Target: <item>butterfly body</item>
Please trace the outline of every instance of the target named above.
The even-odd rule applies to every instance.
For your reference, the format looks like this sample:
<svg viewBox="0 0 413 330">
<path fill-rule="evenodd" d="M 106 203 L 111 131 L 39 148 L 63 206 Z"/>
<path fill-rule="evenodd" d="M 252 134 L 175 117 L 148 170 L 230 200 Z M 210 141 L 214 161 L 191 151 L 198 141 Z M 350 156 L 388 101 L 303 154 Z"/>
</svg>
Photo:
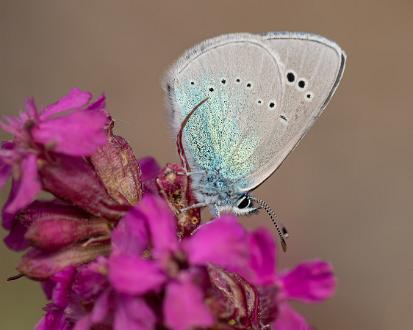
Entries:
<svg viewBox="0 0 413 330">
<path fill-rule="evenodd" d="M 248 198 L 248 194 L 242 193 L 235 183 L 223 177 L 218 171 L 213 170 L 200 175 L 193 176 L 192 184 L 194 193 L 197 200 L 201 203 L 212 206 L 212 211 L 218 214 L 224 212 L 232 212 L 240 215 L 249 214 L 255 211 L 256 207 L 250 207 L 250 203 L 246 205 L 246 207 L 239 208 L 238 205 L 244 198 Z"/>
<path fill-rule="evenodd" d="M 181 137 L 181 150 L 187 170 L 195 173 L 191 176 L 194 193 L 200 204 L 208 205 L 216 213 L 230 211 L 239 214 L 247 214 L 257 210 L 249 193 L 269 177 L 298 143 L 324 109 L 337 87 L 343 73 L 345 62 L 345 54 L 336 44 L 322 37 L 313 34 L 284 32 L 258 35 L 248 34 L 233 34 L 210 39 L 187 51 L 170 70 L 166 78 L 166 87 L 174 131 Z"/>
</svg>

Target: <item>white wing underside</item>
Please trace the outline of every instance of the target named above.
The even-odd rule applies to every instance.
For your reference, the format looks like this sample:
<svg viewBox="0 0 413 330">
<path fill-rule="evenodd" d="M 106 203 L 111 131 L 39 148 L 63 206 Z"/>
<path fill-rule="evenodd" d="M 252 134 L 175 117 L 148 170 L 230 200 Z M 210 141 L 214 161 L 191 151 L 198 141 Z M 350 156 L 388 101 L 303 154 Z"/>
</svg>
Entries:
<svg viewBox="0 0 413 330">
<path fill-rule="evenodd" d="M 177 134 L 183 120 L 196 104 L 208 97 L 207 101 L 194 113 L 191 123 L 185 131 L 184 148 L 191 167 L 197 170 L 211 169 L 215 166 L 226 176 L 234 182 L 239 192 L 250 191 L 259 185 L 273 173 L 306 133 L 326 106 L 341 79 L 345 64 L 345 54 L 335 43 L 316 35 L 304 33 L 290 33 L 286 32 L 260 35 L 242 34 L 226 35 L 205 41 L 186 52 L 172 68 L 166 78 L 166 84 L 174 129 Z M 300 88 L 297 81 L 303 81 L 305 86 Z M 294 82 L 289 82 L 288 77 L 294 76 Z"/>
</svg>

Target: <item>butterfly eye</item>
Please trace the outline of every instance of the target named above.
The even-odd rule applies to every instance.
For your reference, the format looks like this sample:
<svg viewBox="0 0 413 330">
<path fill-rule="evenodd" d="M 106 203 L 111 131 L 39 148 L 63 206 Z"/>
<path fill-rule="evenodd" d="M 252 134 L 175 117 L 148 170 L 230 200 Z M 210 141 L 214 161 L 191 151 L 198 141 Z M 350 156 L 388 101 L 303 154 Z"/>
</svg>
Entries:
<svg viewBox="0 0 413 330">
<path fill-rule="evenodd" d="M 214 90 L 213 86 L 212 88 L 211 86 L 209 89 L 210 92 L 213 92 Z"/>
<path fill-rule="evenodd" d="M 273 109 L 273 107 L 274 109 L 276 105 L 275 102 L 273 102 L 273 101 L 269 103 L 269 108 Z"/>
<path fill-rule="evenodd" d="M 252 87 L 252 83 L 250 82 L 249 81 L 246 85 L 247 88 L 251 88 Z"/>
<path fill-rule="evenodd" d="M 221 82 L 222 84 L 226 84 L 226 79 L 222 79 Z"/>
<path fill-rule="evenodd" d="M 237 203 L 237 207 L 240 209 L 244 209 L 250 207 L 252 205 L 252 201 L 249 197 L 249 196 L 244 195 L 239 199 Z"/>
<path fill-rule="evenodd" d="M 193 81 L 191 81 L 190 84 L 193 85 L 196 83 Z"/>
</svg>

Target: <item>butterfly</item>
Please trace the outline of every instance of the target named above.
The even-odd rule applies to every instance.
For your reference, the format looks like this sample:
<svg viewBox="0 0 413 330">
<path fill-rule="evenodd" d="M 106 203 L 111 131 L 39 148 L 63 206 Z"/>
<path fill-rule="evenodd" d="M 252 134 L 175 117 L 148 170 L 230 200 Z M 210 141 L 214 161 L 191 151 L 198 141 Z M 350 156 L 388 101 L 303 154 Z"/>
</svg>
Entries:
<svg viewBox="0 0 413 330">
<path fill-rule="evenodd" d="M 297 145 L 324 109 L 335 91 L 342 77 L 347 56 L 337 44 L 323 37 L 308 33 L 272 32 L 258 35 L 244 33 L 224 35 L 207 40 L 186 51 L 171 68 L 165 77 L 165 84 L 172 125 L 177 138 L 177 147 L 187 175 L 191 178 L 192 186 L 197 202 L 189 208 L 208 206 L 215 215 L 225 212 L 231 212 L 242 216 L 265 208 L 276 227 L 285 251 L 287 232 L 279 223 L 274 212 L 264 201 L 253 196 L 251 192 L 264 182 L 281 164 L 286 157 Z"/>
</svg>

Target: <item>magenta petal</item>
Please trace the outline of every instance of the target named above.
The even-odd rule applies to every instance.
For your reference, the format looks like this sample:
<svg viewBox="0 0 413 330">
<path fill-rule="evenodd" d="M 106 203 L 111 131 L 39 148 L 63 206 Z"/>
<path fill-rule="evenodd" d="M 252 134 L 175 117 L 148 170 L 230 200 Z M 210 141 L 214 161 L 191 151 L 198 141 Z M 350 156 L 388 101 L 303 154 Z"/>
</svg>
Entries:
<svg viewBox="0 0 413 330">
<path fill-rule="evenodd" d="M 100 323 L 104 321 L 108 313 L 111 306 L 110 305 L 110 300 L 111 296 L 109 290 L 108 290 L 99 296 L 99 297 L 96 301 L 91 314 L 91 321 L 94 323 Z"/>
<path fill-rule="evenodd" d="M 117 254 L 121 254 L 140 255 L 147 246 L 148 240 L 148 235 L 146 227 L 146 219 L 141 212 L 137 211 L 138 207 L 137 207 L 130 210 L 120 221 L 118 225 L 112 233 L 112 253 Z"/>
<path fill-rule="evenodd" d="M 72 287 L 72 292 L 83 301 L 94 301 L 102 292 L 108 285 L 107 280 L 105 273 L 107 266 L 107 259 L 104 257 L 98 257 L 97 260 L 77 268 L 77 273 L 74 281 Z"/>
<path fill-rule="evenodd" d="M 92 95 L 77 88 L 74 88 L 69 91 L 69 93 L 56 102 L 45 107 L 41 114 L 41 119 L 45 119 L 50 116 L 61 112 L 76 109 L 82 107 L 88 103 L 92 97 Z"/>
<path fill-rule="evenodd" d="M 5 244 L 12 250 L 16 251 L 20 251 L 24 250 L 30 246 L 29 242 L 25 239 L 25 235 L 27 231 L 27 227 L 24 225 L 19 221 L 15 221 L 9 233 L 4 239 Z"/>
<path fill-rule="evenodd" d="M 155 315 L 143 299 L 136 297 L 129 296 L 125 295 L 120 295 L 117 300 L 117 307 L 115 313 L 114 326 L 114 330 L 153 330 L 155 325 L 156 319 Z"/>
<path fill-rule="evenodd" d="M 141 171 L 141 178 L 143 189 L 145 193 L 149 193 L 158 194 L 158 188 L 156 180 L 158 175 L 160 171 L 160 167 L 154 158 L 150 157 L 145 157 L 139 160 L 139 164 Z"/>
<path fill-rule="evenodd" d="M 39 179 L 37 167 L 37 158 L 34 154 L 30 154 L 22 161 L 20 178 L 19 178 L 16 189 L 16 193 L 13 200 L 7 206 L 4 211 L 12 214 L 25 207 L 33 201 L 41 189 L 41 185 Z"/>
<path fill-rule="evenodd" d="M 193 283 L 189 277 L 181 282 L 173 282 L 168 285 L 166 291 L 164 303 L 164 311 L 165 323 L 170 329 L 179 330 L 186 330 L 201 327 L 206 327 L 210 326 L 215 322 L 209 310 L 204 301 L 204 295 L 200 288 Z"/>
<path fill-rule="evenodd" d="M 145 260 L 138 257 L 123 255 L 112 256 L 109 260 L 109 279 L 112 285 L 118 292 L 130 294 L 142 294 L 160 287 L 165 281 L 165 276 L 161 271 L 156 263 Z"/>
<path fill-rule="evenodd" d="M 64 314 L 62 310 L 58 309 L 56 311 L 56 306 L 50 305 L 52 306 L 48 306 L 48 310 L 45 315 L 36 326 L 34 330 L 68 330 L 72 329 L 70 324 L 66 319 Z"/>
<path fill-rule="evenodd" d="M 330 297 L 334 294 L 336 283 L 331 264 L 320 260 L 305 262 L 300 264 L 292 270 L 283 274 L 280 279 L 282 284 L 284 293 L 287 299 L 294 299 L 306 302 L 314 302 L 321 301 Z"/>
<path fill-rule="evenodd" d="M 11 166 L 10 166 L 7 164 L 0 158 L 0 188 L 4 186 L 11 174 Z"/>
<path fill-rule="evenodd" d="M 252 281 L 256 284 L 263 285 L 269 285 L 274 283 L 276 279 L 276 256 L 275 254 L 276 250 L 276 246 L 274 242 L 273 236 L 265 229 L 258 229 L 250 235 L 249 240 L 249 244 L 251 256 L 251 266 L 254 272 L 256 278 Z"/>
<path fill-rule="evenodd" d="M 42 281 L 41 280 L 41 285 L 43 292 L 44 292 L 47 299 L 50 300 L 52 299 L 53 291 L 54 288 L 56 283 L 50 278 L 49 279 Z"/>
<path fill-rule="evenodd" d="M 163 199 L 150 195 L 146 195 L 138 205 L 138 209 L 146 216 L 154 250 L 155 253 L 161 253 L 168 250 L 176 250 L 178 246 L 178 242 L 176 232 L 176 220 L 169 207 Z"/>
<path fill-rule="evenodd" d="M 52 119 L 39 123 L 32 131 L 33 137 L 35 141 L 51 148 L 56 152 L 62 153 L 75 156 L 84 156 L 91 155 L 98 147 L 106 142 L 106 134 L 104 130 L 106 122 L 106 116 L 103 112 L 97 111 L 92 111 L 80 110 L 65 116 Z"/>
<path fill-rule="evenodd" d="M 25 109 L 27 113 L 29 118 L 36 119 L 38 115 L 37 110 L 37 108 L 35 102 L 33 98 L 28 98 L 25 103 Z"/>
<path fill-rule="evenodd" d="M 106 99 L 105 95 L 102 95 L 99 97 L 92 103 L 86 108 L 86 110 L 95 111 L 97 111 L 104 110 L 104 109 L 106 106 Z M 109 114 L 105 114 L 108 116 L 109 116 Z"/>
<path fill-rule="evenodd" d="M 148 156 L 140 159 L 139 162 L 142 174 L 142 181 L 144 181 L 155 180 L 160 171 L 160 167 L 156 160 L 152 157 Z"/>
<path fill-rule="evenodd" d="M 87 330 L 91 329 L 93 324 L 92 323 L 89 315 L 87 315 L 85 316 L 76 322 L 72 330 Z"/>
<path fill-rule="evenodd" d="M 10 230 L 11 230 L 15 221 L 15 213 L 12 213 L 7 211 L 8 207 L 13 201 L 14 200 L 18 190 L 19 183 L 13 180 L 11 186 L 10 192 L 6 201 L 4 204 L 2 211 L 2 224 L 5 229 Z"/>
<path fill-rule="evenodd" d="M 64 309 L 68 303 L 71 286 L 73 282 L 75 273 L 75 267 L 67 267 L 67 268 L 57 273 L 52 276 L 52 280 L 55 284 L 52 294 L 52 299 L 54 304 Z"/>
<path fill-rule="evenodd" d="M 21 129 L 24 124 L 25 120 L 22 116 L 21 114 L 20 117 L 15 117 L 3 116 L 1 121 L 0 122 L 0 128 L 6 132 L 16 136 L 21 136 Z"/>
<path fill-rule="evenodd" d="M 189 258 L 190 264 L 195 264 L 202 265 L 210 263 L 224 268 L 230 271 L 239 271 L 246 268 L 249 263 L 249 257 L 248 244 L 246 244 L 248 238 L 247 233 L 241 225 L 237 221 L 235 217 L 230 215 L 225 215 L 217 219 L 200 227 L 192 237 L 183 242 L 183 246 Z"/>
<path fill-rule="evenodd" d="M 311 328 L 303 317 L 290 307 L 288 304 L 285 303 L 280 305 L 279 309 L 279 313 L 277 318 L 273 325 L 273 329 L 280 330 L 311 330 Z"/>
</svg>

